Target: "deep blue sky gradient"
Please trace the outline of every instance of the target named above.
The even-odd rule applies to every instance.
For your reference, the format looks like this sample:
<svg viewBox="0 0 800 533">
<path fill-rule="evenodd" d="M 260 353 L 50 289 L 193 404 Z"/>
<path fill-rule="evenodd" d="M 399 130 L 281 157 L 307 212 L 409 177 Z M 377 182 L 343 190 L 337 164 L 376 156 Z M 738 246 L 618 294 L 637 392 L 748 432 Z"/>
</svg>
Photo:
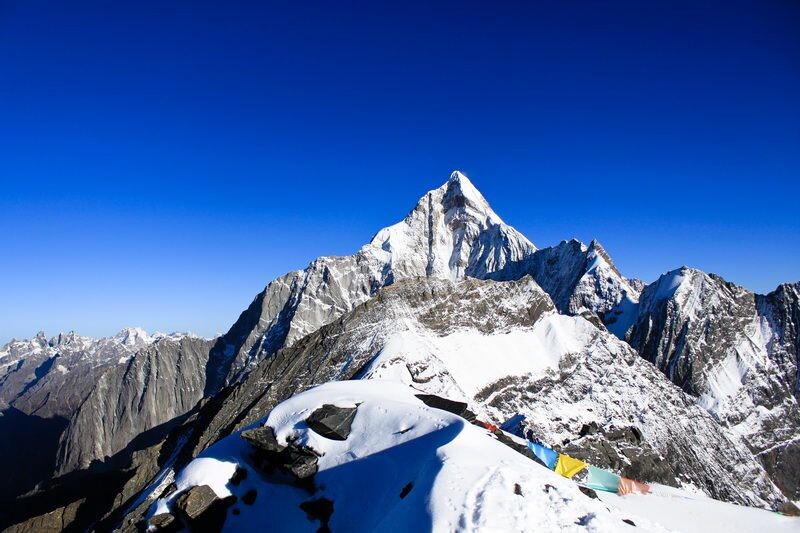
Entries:
<svg viewBox="0 0 800 533">
<path fill-rule="evenodd" d="M 651 281 L 663 272 L 687 263 L 761 292 L 800 278 L 800 4 L 796 1 L 440 3 L 422 4 L 261 2 L 48 2 L 0 1 L 0 313 L 0 340 L 71 329 L 93 335 L 109 334 L 127 325 L 210 334 L 225 331 L 267 281 L 320 255 L 351 254 L 379 228 L 401 219 L 421 195 L 444 182 L 455 167 L 469 175 L 500 215 L 542 248 L 566 238 L 600 239 L 625 274 Z"/>
</svg>

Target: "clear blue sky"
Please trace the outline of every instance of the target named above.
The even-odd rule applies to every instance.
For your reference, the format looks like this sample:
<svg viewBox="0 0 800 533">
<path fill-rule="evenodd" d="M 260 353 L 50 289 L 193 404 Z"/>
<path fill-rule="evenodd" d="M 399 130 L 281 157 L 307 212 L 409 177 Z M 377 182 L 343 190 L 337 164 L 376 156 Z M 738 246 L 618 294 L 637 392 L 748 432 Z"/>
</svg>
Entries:
<svg viewBox="0 0 800 533">
<path fill-rule="evenodd" d="M 542 248 L 566 238 L 600 239 L 625 274 L 651 281 L 663 272 L 687 263 L 761 292 L 800 278 L 800 3 L 795 1 L 571 2 L 398 4 L 269 2 L 52 2 L 0 1 L 0 340 L 71 329 L 91 335 L 109 334 L 127 325 L 210 334 L 225 331 L 267 281 L 320 255 L 352 253 L 378 229 L 402 218 L 424 192 L 441 184 L 455 167 L 467 173 L 500 215 Z"/>
</svg>

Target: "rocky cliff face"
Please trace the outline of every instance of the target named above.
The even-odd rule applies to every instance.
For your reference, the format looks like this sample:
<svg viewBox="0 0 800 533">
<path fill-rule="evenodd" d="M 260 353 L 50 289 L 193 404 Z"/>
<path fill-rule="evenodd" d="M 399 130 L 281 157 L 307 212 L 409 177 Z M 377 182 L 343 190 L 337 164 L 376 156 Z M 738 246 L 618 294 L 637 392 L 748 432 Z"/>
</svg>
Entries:
<svg viewBox="0 0 800 533">
<path fill-rule="evenodd" d="M 0 349 L 0 409 L 13 405 L 28 414 L 37 414 L 44 417 L 69 415 L 85 397 L 86 388 L 91 382 L 85 378 L 87 373 L 93 376 L 99 375 L 105 369 L 133 356 L 135 352 L 151 343 L 154 339 L 141 329 L 129 328 L 112 337 L 97 339 L 78 335 L 74 332 L 62 333 L 48 340 L 42 331 L 31 340 L 12 341 Z"/>
<path fill-rule="evenodd" d="M 158 428 L 188 411 L 202 398 L 205 382 L 205 374 L 210 342 L 204 339 L 186 336 L 179 339 L 161 339 L 142 349 L 125 363 L 114 366 L 100 376 L 79 408 L 73 412 L 61 441 L 57 462 L 58 468 L 57 474 L 63 474 L 76 469 L 88 467 L 93 461 L 102 460 L 113 455 L 128 446 L 136 437 L 153 430 L 166 432 L 167 427 Z"/>
<path fill-rule="evenodd" d="M 685 267 L 666 274 L 643 290 L 638 305 L 628 310 L 633 316 L 625 337 L 640 354 L 691 395 L 724 426 L 743 436 L 753 451 L 771 473 L 777 484 L 793 499 L 800 497 L 800 412 L 797 402 L 798 340 L 798 285 L 783 285 L 769 295 L 760 296 L 718 277 Z"/>
<path fill-rule="evenodd" d="M 35 484 L 51 477 L 83 468 L 123 450 L 137 436 L 186 412 L 202 397 L 210 341 L 183 334 L 150 336 L 141 329 L 129 328 L 112 337 L 96 339 L 71 333 L 59 335 L 47 341 L 43 333 L 29 341 L 12 341 L 0 350 L 0 398 L 3 404 L 0 437 L 4 471 L 2 498 L 10 498 L 33 488 Z M 19 460 L 20 455 L 34 457 L 33 464 Z"/>
</svg>

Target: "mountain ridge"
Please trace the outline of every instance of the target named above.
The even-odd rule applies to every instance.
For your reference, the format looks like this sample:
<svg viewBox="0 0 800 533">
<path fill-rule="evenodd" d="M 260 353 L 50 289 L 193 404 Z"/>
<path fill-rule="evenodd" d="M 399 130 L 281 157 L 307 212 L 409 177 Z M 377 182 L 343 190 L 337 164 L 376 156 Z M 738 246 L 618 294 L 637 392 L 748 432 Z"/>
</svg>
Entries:
<svg viewBox="0 0 800 533">
<path fill-rule="evenodd" d="M 703 424 L 702 439 L 730 443 L 740 464 L 748 464 L 748 483 L 757 483 L 762 497 L 745 499 L 746 485 L 733 492 L 709 484 L 706 489 L 715 495 L 765 505 L 779 500 L 757 468 L 763 468 L 786 495 L 796 497 L 795 470 L 778 467 L 785 463 L 800 469 L 800 450 L 792 443 L 800 425 L 796 413 L 800 307 L 797 284 L 783 284 L 768 295 L 755 295 L 714 275 L 696 274 L 700 285 L 684 284 L 689 268 L 674 269 L 650 284 L 624 276 L 596 238 L 587 245 L 573 239 L 540 249 L 511 226 L 506 225 L 468 178 L 455 170 L 443 185 L 424 194 L 403 220 L 382 229 L 352 255 L 318 257 L 303 269 L 289 272 L 267 284 L 224 335 L 211 339 L 150 335 L 138 328 L 127 328 L 113 337 L 119 351 L 102 357 L 103 365 L 92 365 L 92 350 L 76 351 L 77 368 L 89 368 L 71 396 L 60 400 L 49 393 L 63 390 L 64 379 L 78 376 L 59 354 L 42 357 L 44 334 L 28 341 L 13 341 L 0 348 L 0 402 L 20 407 L 25 416 L 48 414 L 64 417 L 65 426 L 57 436 L 58 452 L 53 471 L 67 478 L 73 472 L 88 472 L 112 459 L 130 461 L 131 478 L 117 496 L 116 507 L 145 488 L 149 476 L 163 470 L 165 458 L 150 445 L 129 449 L 143 433 L 158 449 L 172 447 L 190 459 L 242 421 L 213 422 L 213 406 L 225 406 L 229 398 L 250 397 L 241 387 L 280 389 L 277 374 L 258 381 L 257 369 L 304 363 L 312 355 L 316 332 L 334 330 L 348 317 L 379 303 L 390 287 L 421 284 L 435 291 L 438 284 L 522 283 L 529 278 L 528 294 L 543 294 L 556 315 L 585 322 L 599 346 L 613 346 L 610 362 L 633 355 L 662 373 L 645 371 L 650 386 L 667 391 L 658 375 L 684 389 L 683 409 L 703 408 L 719 425 Z M 695 315 L 681 311 L 683 299 L 719 302 L 731 293 L 747 304 L 730 305 L 729 326 L 714 337 L 740 338 L 756 324 L 770 338 L 755 350 L 755 357 L 782 365 L 781 379 L 761 379 L 762 367 L 755 366 L 738 390 L 746 391 L 753 407 L 772 405 L 764 391 L 772 390 L 788 406 L 770 416 L 747 419 L 741 410 L 719 409 L 707 396 L 706 380 L 694 381 L 674 368 L 695 366 L 713 378 L 724 356 L 689 358 L 668 342 L 662 346 L 659 339 L 674 338 L 675 324 L 685 324 L 694 332 Z M 466 393 L 461 386 L 447 390 L 469 402 L 480 413 L 506 414 L 526 393 L 521 383 L 511 380 L 503 385 L 485 384 L 485 391 Z M 561 372 L 536 385 L 567 402 L 578 402 L 566 388 L 572 377 Z M 691 438 L 675 433 L 670 437 L 681 442 L 682 453 L 667 458 L 665 479 L 678 479 Z M 493 308 L 487 303 L 465 318 L 479 332 L 477 321 Z M 454 321 L 460 316 L 458 297 L 439 311 Z M 58 347 L 82 342 L 83 337 L 68 333 L 58 337 Z M 476 344 L 488 352 L 505 350 L 499 336 L 487 344 Z M 539 419 L 547 438 L 566 430 Z M 30 350 L 12 363 L 6 356 L 27 342 Z M 583 443 L 592 454 L 598 444 L 571 436 L 563 438 Z M 418 360 L 405 360 L 410 369 L 434 363 Z M 590 371 L 579 365 L 571 371 L 588 379 Z M 268 409 L 274 402 L 249 405 L 248 409 Z M 715 353 L 726 355 L 732 348 L 723 342 Z M 447 368 L 433 373 L 455 381 Z M 334 378 L 324 362 L 317 372 Z M 185 424 L 210 424 L 196 432 Z M 746 454 L 752 452 L 762 466 L 756 467 Z M 618 346 L 608 332 L 628 343 Z M 603 460 L 622 456 L 621 448 Z M 621 379 L 634 380 L 620 367 Z M 284 360 L 288 353 L 299 360 L 295 363 Z M 445 359 L 450 348 L 437 348 Z M 788 416 L 788 425 L 780 426 L 781 416 Z M 724 468 L 716 466 L 714 471 L 723 476 Z M 580 423 L 598 422 L 591 416 Z M 694 343 L 707 342 L 698 334 Z M 501 402 L 493 407 L 483 401 Z M 16 388 L 3 385 L 16 381 Z"/>
</svg>

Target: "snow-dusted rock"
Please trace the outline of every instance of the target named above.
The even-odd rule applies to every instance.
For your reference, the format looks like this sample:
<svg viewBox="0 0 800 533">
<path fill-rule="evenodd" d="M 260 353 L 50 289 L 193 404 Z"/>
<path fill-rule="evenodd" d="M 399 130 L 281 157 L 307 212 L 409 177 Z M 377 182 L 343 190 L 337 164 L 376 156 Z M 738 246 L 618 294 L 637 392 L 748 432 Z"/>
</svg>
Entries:
<svg viewBox="0 0 800 533">
<path fill-rule="evenodd" d="M 479 417 L 496 424 L 519 412 L 528 416 L 527 424 L 539 438 L 559 449 L 582 445 L 582 426 L 592 424 L 611 434 L 615 428 L 635 426 L 653 459 L 666 466 L 670 482 L 704 491 L 708 495 L 735 502 L 761 506 L 779 505 L 785 500 L 738 435 L 720 428 L 704 410 L 625 343 L 583 318 L 558 314 L 548 296 L 529 276 L 514 282 L 483 281 L 469 278 L 456 282 L 432 278 L 419 278 L 398 282 L 379 291 L 376 296 L 330 324 L 262 362 L 218 404 L 210 404 L 191 425 L 192 439 L 190 456 L 198 454 L 225 435 L 254 423 L 286 398 L 317 384 L 356 378 L 398 381 L 420 391 L 466 402 Z M 625 444 L 608 437 L 606 444 L 625 456 Z M 640 467 L 639 475 L 655 474 Z"/>
<path fill-rule="evenodd" d="M 643 285 L 639 280 L 625 278 L 616 267 L 608 254 L 598 241 L 594 240 L 587 246 L 579 241 L 572 239 L 551 247 L 539 249 L 518 264 L 516 268 L 501 270 L 487 275 L 490 279 L 506 280 L 519 279 L 520 275 L 529 274 L 549 294 L 558 310 L 564 314 L 595 316 L 602 319 L 613 308 L 625 301 L 637 302 Z"/>
<path fill-rule="evenodd" d="M 174 511 L 184 495 L 203 487 L 219 499 L 237 500 L 225 517 L 223 531 L 263 531 L 265 527 L 280 531 L 525 531 L 550 532 L 573 531 L 628 531 L 632 525 L 643 531 L 665 531 L 679 526 L 681 530 L 703 532 L 722 526 L 733 532 L 750 531 L 754 525 L 773 531 L 793 531 L 798 519 L 715 501 L 696 494 L 657 485 L 649 496 L 585 496 L 574 481 L 562 477 L 497 440 L 496 436 L 451 413 L 426 406 L 417 397 L 417 388 L 394 381 L 353 380 L 323 384 L 284 401 L 252 426 L 273 428 L 277 442 L 286 447 L 301 446 L 318 456 L 318 471 L 308 485 L 299 486 L 288 481 L 279 471 L 263 470 L 248 443 L 234 435 L 221 439 L 175 475 L 174 492 L 151 500 L 141 522 Z M 357 408 L 347 440 L 330 440 L 316 433 L 305 423 L 309 415 L 325 405 Z"/>
<path fill-rule="evenodd" d="M 800 284 L 783 285 L 767 296 L 756 295 L 715 275 L 684 267 L 665 274 L 644 289 L 637 304 L 626 311 L 634 316 L 625 318 L 633 325 L 623 334 L 642 356 L 664 372 L 672 381 L 697 398 L 699 403 L 723 425 L 742 435 L 785 493 L 793 499 L 800 497 L 800 408 L 798 404 L 798 352 L 800 344 Z"/>
</svg>

